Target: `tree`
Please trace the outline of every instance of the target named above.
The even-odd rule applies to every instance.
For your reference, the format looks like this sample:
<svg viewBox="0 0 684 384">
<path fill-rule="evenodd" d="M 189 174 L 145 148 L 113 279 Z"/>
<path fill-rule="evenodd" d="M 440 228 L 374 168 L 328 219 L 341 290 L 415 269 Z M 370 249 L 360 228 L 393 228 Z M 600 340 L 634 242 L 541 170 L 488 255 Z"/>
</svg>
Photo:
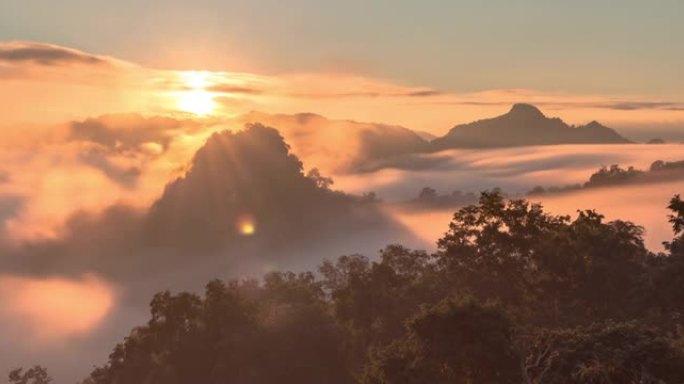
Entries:
<svg viewBox="0 0 684 384">
<path fill-rule="evenodd" d="M 684 296 L 682 292 L 684 287 L 684 202 L 679 195 L 675 195 L 670 201 L 668 208 L 672 213 L 667 217 L 672 225 L 675 238 L 670 242 L 663 243 L 669 254 L 661 254 L 652 258 L 652 262 L 650 278 L 651 283 L 650 296 L 652 307 L 669 316 L 673 327 L 681 326 L 682 318 L 684 311 Z"/>
<path fill-rule="evenodd" d="M 632 302 L 641 283 L 647 252 L 643 244 L 642 228 L 625 221 L 604 222 L 603 216 L 593 211 L 580 212 L 574 222 L 567 216 L 555 216 L 547 214 L 540 205 L 521 200 L 505 201 L 499 192 L 482 193 L 479 204 L 462 208 L 455 214 L 448 231 L 438 243 L 439 251 L 435 256 L 439 270 L 450 284 L 483 300 L 497 300 L 508 306 L 517 315 L 532 323 L 584 321 L 585 316 L 616 317 L 630 316 L 629 310 L 637 311 Z"/>
<path fill-rule="evenodd" d="M 679 246 L 684 230 L 684 202 L 676 195 L 669 204 L 676 239 L 668 245 L 669 253 L 651 254 L 643 247 L 643 228 L 625 220 L 608 221 L 594 210 L 579 211 L 575 218 L 547 214 L 541 205 L 504 198 L 498 190 L 481 194 L 479 203 L 458 210 L 433 255 L 392 244 L 381 251 L 378 261 L 359 255 L 344 256 L 320 266 L 320 273 L 269 272 L 261 281 L 210 281 L 203 296 L 186 292 L 157 294 L 151 302 L 151 319 L 114 348 L 107 363 L 92 373 L 87 384 L 175 384 L 236 382 L 246 384 L 294 383 L 367 384 L 579 383 L 675 383 L 684 381 L 684 357 L 682 347 L 675 343 L 682 326 L 684 274 L 684 247 Z M 15 381 L 25 377 L 18 370 Z"/>
<path fill-rule="evenodd" d="M 673 225 L 673 230 L 676 236 L 681 234 L 684 230 L 684 202 L 679 195 L 675 195 L 671 200 L 667 208 L 673 212 L 668 216 L 669 222 Z"/>
<path fill-rule="evenodd" d="M 314 181 L 314 182 L 319 189 L 329 190 L 334 183 L 333 179 L 329 177 L 322 176 L 318 168 L 313 168 L 307 173 L 306 177 Z"/>
<path fill-rule="evenodd" d="M 438 195 L 436 190 L 432 188 L 428 187 L 423 187 L 419 193 L 418 199 L 424 201 L 433 201 L 437 199 Z"/>
<path fill-rule="evenodd" d="M 298 274 L 287 272 L 268 274 L 265 278 L 265 283 L 259 302 L 261 323 L 261 331 L 256 341 L 258 351 L 259 361 L 255 361 L 255 369 L 261 368 L 262 372 L 258 383 L 346 384 L 352 381 L 345 349 L 345 343 L 348 337 L 344 329 L 335 320 L 325 299 L 322 283 L 310 272 Z"/>
<path fill-rule="evenodd" d="M 421 305 L 435 298 L 429 296 L 433 291 L 427 287 L 435 281 L 428 278 L 432 269 L 428 253 L 420 251 L 413 251 L 400 246 L 389 246 L 381 252 L 381 261 L 371 263 L 367 258 L 360 256 L 344 256 L 338 259 L 337 263 L 326 263 L 320 268 L 324 278 L 323 283 L 330 293 L 334 310 L 338 319 L 348 324 L 358 336 L 364 338 L 364 344 L 384 343 L 402 334 L 404 321 L 410 317 Z"/>
<path fill-rule="evenodd" d="M 39 365 L 37 365 L 24 371 L 24 369 L 20 368 L 11 371 L 8 376 L 9 384 L 48 384 L 53 382 L 52 378 L 48 375 L 47 369 Z"/>
<path fill-rule="evenodd" d="M 530 300 L 535 292 L 535 278 L 539 277 L 534 267 L 537 250 L 557 232 L 557 228 L 566 224 L 568 217 L 555 217 L 545 214 L 540 205 L 531 205 L 523 200 L 505 201 L 499 192 L 486 192 L 481 195 L 479 204 L 465 207 L 457 212 L 449 226 L 449 231 L 438 242 L 439 252 L 435 255 L 439 269 L 451 284 L 484 300 L 494 299 L 508 305 L 520 306 L 525 300 Z"/>
<path fill-rule="evenodd" d="M 368 384 L 448 383 L 454 384 L 487 383 L 520 383 L 522 379 L 520 369 L 520 357 L 514 345 L 513 324 L 498 306 L 480 304 L 472 299 L 455 300 L 447 299 L 430 308 L 423 310 L 410 321 L 406 338 L 376 351 L 364 374 L 362 382 Z"/>
<path fill-rule="evenodd" d="M 106 365 L 95 370 L 91 376 L 92 383 L 151 383 L 218 383 L 227 380 L 241 380 L 243 376 L 249 376 L 255 368 L 247 363 L 253 355 L 249 347 L 254 330 L 254 310 L 241 298 L 238 285 L 232 284 L 227 286 L 218 281 L 212 281 L 207 285 L 204 298 L 188 293 L 172 294 L 165 292 L 155 295 L 151 303 L 151 318 L 146 325 L 135 329 L 123 342 L 115 347 Z"/>
<path fill-rule="evenodd" d="M 601 384 L 622 383 L 626 384 L 657 383 L 680 383 L 684 381 L 684 354 L 665 334 L 653 328 L 634 322 L 608 322 L 593 324 L 589 326 L 563 330 L 542 331 L 533 340 L 524 366 L 527 382 L 531 384 L 563 384 L 567 383 L 588 384 Z"/>
<path fill-rule="evenodd" d="M 591 175 L 589 181 L 585 183 L 585 187 L 596 187 L 613 185 L 622 183 L 644 174 L 644 172 L 636 169 L 632 166 L 630 166 L 626 169 L 621 168 L 618 164 L 614 164 L 609 167 L 601 167 L 598 171 Z"/>
<path fill-rule="evenodd" d="M 313 274 L 273 273 L 264 277 L 263 285 L 236 281 L 226 284 L 215 280 L 208 284 L 203 297 L 188 293 L 173 295 L 168 292 L 157 294 L 151 302 L 151 318 L 145 326 L 136 328 L 124 342 L 116 346 L 105 366 L 95 369 L 89 378 L 89 384 L 179 384 L 239 382 L 248 384 L 289 383 L 315 384 L 323 382 L 345 384 L 350 381 L 343 348 L 344 334 L 332 318 L 325 301 L 320 282 L 315 281 Z"/>
<path fill-rule="evenodd" d="M 370 348 L 383 345 L 404 335 L 404 323 L 425 303 L 434 303 L 443 297 L 438 291 L 433 265 L 428 254 L 423 251 L 412 251 L 401 246 L 388 246 L 381 252 L 380 261 L 372 262 L 362 256 L 341 256 L 336 263 L 326 262 L 320 269 L 323 276 L 323 284 L 330 297 L 336 320 L 345 325 L 349 331 L 348 349 L 353 371 L 358 372 L 365 362 L 366 356 Z"/>
<path fill-rule="evenodd" d="M 360 199 L 361 202 L 370 203 L 375 203 L 380 202 L 380 200 L 376 193 L 377 192 L 369 191 L 371 192 L 367 192 L 363 193 Z"/>
</svg>

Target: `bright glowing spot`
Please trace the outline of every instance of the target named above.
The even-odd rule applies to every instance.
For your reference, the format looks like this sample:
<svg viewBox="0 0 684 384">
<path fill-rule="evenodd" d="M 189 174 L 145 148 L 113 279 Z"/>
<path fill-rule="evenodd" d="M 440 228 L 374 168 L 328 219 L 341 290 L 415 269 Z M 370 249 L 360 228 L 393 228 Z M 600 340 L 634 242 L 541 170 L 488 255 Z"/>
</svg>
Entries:
<svg viewBox="0 0 684 384">
<path fill-rule="evenodd" d="M 256 231 L 256 225 L 254 219 L 250 216 L 244 216 L 238 220 L 238 230 L 240 234 L 245 236 L 249 236 L 253 235 Z"/>
<path fill-rule="evenodd" d="M 7 276 L 0 276 L 0 299 L 3 303 L 2 313 L 3 321 L 23 327 L 27 327 L 29 334 L 33 339 L 46 340 L 60 339 L 69 336 L 88 332 L 100 323 L 112 307 L 114 299 L 113 290 L 103 281 L 93 276 L 87 276 L 78 280 L 72 280 L 60 278 L 35 279 Z"/>
<path fill-rule="evenodd" d="M 188 71 L 180 73 L 185 86 L 194 89 L 204 89 L 211 85 L 210 78 L 210 73 L 205 71 Z"/>
<path fill-rule="evenodd" d="M 183 111 L 202 116 L 213 113 L 217 106 L 212 92 L 205 90 L 212 84 L 211 77 L 211 73 L 203 71 L 189 71 L 179 73 L 183 84 L 188 90 L 181 91 L 178 95 L 178 108 Z"/>
<path fill-rule="evenodd" d="M 202 89 L 198 89 L 194 90 L 181 92 L 178 98 L 178 107 L 180 110 L 198 115 L 206 115 L 210 114 L 215 110 L 216 106 L 212 93 Z"/>
</svg>

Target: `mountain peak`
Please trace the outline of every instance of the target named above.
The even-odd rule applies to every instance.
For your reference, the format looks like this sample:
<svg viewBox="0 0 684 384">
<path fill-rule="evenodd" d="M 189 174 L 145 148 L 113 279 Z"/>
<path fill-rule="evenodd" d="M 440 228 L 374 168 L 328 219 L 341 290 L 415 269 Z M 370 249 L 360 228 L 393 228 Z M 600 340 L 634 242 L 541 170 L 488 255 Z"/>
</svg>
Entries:
<svg viewBox="0 0 684 384">
<path fill-rule="evenodd" d="M 515 115 L 519 115 L 539 117 L 545 117 L 543 113 L 535 106 L 530 104 L 521 103 L 514 104 L 508 114 Z"/>
<path fill-rule="evenodd" d="M 587 128 L 594 129 L 600 128 L 604 128 L 604 126 L 602 124 L 595 120 L 593 120 L 587 124 L 586 125 L 585 127 Z"/>
<path fill-rule="evenodd" d="M 588 125 L 575 128 L 565 123 L 559 118 L 548 118 L 535 106 L 523 103 L 518 103 L 513 105 L 510 111 L 503 115 L 488 119 L 479 120 L 471 123 L 458 125 L 452 128 L 446 135 L 431 142 L 433 147 L 438 150 L 456 148 L 512 147 L 517 146 L 540 145 L 630 143 L 629 141 L 613 130 L 596 122 L 589 123 Z"/>
</svg>

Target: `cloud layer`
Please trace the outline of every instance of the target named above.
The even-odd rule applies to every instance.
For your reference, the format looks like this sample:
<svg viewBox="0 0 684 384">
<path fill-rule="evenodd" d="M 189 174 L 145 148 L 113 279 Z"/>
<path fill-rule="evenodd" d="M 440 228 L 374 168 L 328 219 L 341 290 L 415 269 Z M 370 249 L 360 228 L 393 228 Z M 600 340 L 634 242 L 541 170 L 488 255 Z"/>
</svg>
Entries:
<svg viewBox="0 0 684 384">
<path fill-rule="evenodd" d="M 571 124 L 583 124 L 597 119 L 608 126 L 640 125 L 644 131 L 664 124 L 684 126 L 684 100 L 658 100 L 647 96 L 583 95 L 543 92 L 525 89 L 497 89 L 466 93 L 445 92 L 437 89 L 401 85 L 386 79 L 376 79 L 350 73 L 292 73 L 269 75 L 223 71 L 204 72 L 208 82 L 203 88 L 218 106 L 215 113 L 221 116 L 242 114 L 254 110 L 273 114 L 311 112 L 337 119 L 380 122 L 443 134 L 454 125 L 504 113 L 513 103 L 524 102 L 540 106 L 551 114 L 559 114 Z M 0 90 L 0 101 L 16 106 L 4 118 L 5 124 L 75 119 L 115 112 L 136 112 L 158 114 L 179 114 L 179 98 L 193 90 L 186 77 L 189 72 L 147 68 L 122 60 L 54 45 L 32 42 L 0 42 L 0 81 L 5 83 Z M 51 105 L 38 117 L 35 112 L 35 105 Z"/>
<path fill-rule="evenodd" d="M 0 63 L 28 63 L 46 66 L 51 66 L 67 64 L 102 65 L 109 65 L 109 60 L 105 58 L 60 46 L 42 43 L 30 42 L 11 42 L 0 45 Z"/>
</svg>

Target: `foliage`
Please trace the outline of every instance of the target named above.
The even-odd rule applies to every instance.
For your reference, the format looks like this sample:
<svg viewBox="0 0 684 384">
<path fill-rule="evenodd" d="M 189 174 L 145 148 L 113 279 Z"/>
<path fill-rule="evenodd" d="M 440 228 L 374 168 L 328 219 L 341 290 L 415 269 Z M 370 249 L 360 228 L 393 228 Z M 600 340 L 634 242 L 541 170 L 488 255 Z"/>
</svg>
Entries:
<svg viewBox="0 0 684 384">
<path fill-rule="evenodd" d="M 19 368 L 11 371 L 8 376 L 9 384 L 48 384 L 52 383 L 52 378 L 48 374 L 47 370 L 41 366 L 37 365 L 24 371 L 23 369 Z"/>
<path fill-rule="evenodd" d="M 135 329 L 125 341 L 114 349 L 106 366 L 96 369 L 91 376 L 91 383 L 221 383 L 228 382 L 261 383 L 289 382 L 304 383 L 347 383 L 339 347 L 342 340 L 322 301 L 322 290 L 311 274 L 275 273 L 267 276 L 263 286 L 257 287 L 250 283 L 233 282 L 227 286 L 217 280 L 208 284 L 203 298 L 187 293 L 172 295 L 167 292 L 156 295 L 151 304 L 151 319 L 146 326 Z"/>
<path fill-rule="evenodd" d="M 541 206 L 522 200 L 505 201 L 499 193 L 483 193 L 479 204 L 463 208 L 456 213 L 445 236 L 438 241 L 439 251 L 436 255 L 439 268 L 449 283 L 484 300 L 497 300 L 511 307 L 517 315 L 532 323 L 582 321 L 586 316 L 623 317 L 632 309 L 633 291 L 637 288 L 642 275 L 646 253 L 642 239 L 642 229 L 632 223 L 620 221 L 604 222 L 602 216 L 593 211 L 581 211 L 573 222 L 566 216 L 554 216 L 545 213 Z"/>
<path fill-rule="evenodd" d="M 313 168 L 307 172 L 306 177 L 314 181 L 317 187 L 325 190 L 329 190 L 334 183 L 333 179 L 329 177 L 322 176 L 318 168 Z"/>
<path fill-rule="evenodd" d="M 430 308 L 423 308 L 408 324 L 408 335 L 404 338 L 375 353 L 362 381 L 369 384 L 422 383 L 521 383 L 518 352 L 514 346 L 513 325 L 500 308 L 490 305 L 483 306 L 470 298 L 458 301 L 447 299 Z"/>
<path fill-rule="evenodd" d="M 573 329 L 541 332 L 534 340 L 526 360 L 525 371 L 530 383 L 560 384 L 569 383 L 605 384 L 614 383 L 634 384 L 641 383 L 680 383 L 684 381 L 684 354 L 673 341 L 657 330 L 635 322 L 626 322 L 622 323 L 606 322 Z"/>
<path fill-rule="evenodd" d="M 498 191 L 483 193 L 478 203 L 458 210 L 433 254 L 393 245 L 386 247 L 375 261 L 361 255 L 348 255 L 323 263 L 318 274 L 283 272 L 267 274 L 261 281 L 209 282 L 202 297 L 192 293 L 159 293 L 151 300 L 151 319 L 114 348 L 106 364 L 94 370 L 86 382 L 90 384 L 283 383 L 350 383 L 379 384 L 448 383 L 679 383 L 684 381 L 684 358 L 680 333 L 684 311 L 684 249 L 681 245 L 684 228 L 684 202 L 676 195 L 669 204 L 675 238 L 668 246 L 668 253 L 653 254 L 644 249 L 642 228 L 628 221 L 608 221 L 596 211 L 580 211 L 575 217 L 551 215 L 540 206 L 523 200 L 506 200 Z M 12 383 L 27 383 L 38 374 L 14 370 Z"/>
<path fill-rule="evenodd" d="M 674 230 L 676 236 L 684 232 L 684 202 L 679 195 L 677 195 L 672 198 L 667 208 L 673 212 L 669 217 L 669 220 L 673 227 L 673 232 Z"/>
<path fill-rule="evenodd" d="M 634 178 L 644 174 L 644 172 L 636 169 L 631 166 L 626 169 L 621 168 L 619 165 L 614 164 L 609 167 L 603 167 L 593 174 L 591 176 L 589 180 L 585 185 L 587 187 L 603 186 L 617 184 Z"/>
</svg>

